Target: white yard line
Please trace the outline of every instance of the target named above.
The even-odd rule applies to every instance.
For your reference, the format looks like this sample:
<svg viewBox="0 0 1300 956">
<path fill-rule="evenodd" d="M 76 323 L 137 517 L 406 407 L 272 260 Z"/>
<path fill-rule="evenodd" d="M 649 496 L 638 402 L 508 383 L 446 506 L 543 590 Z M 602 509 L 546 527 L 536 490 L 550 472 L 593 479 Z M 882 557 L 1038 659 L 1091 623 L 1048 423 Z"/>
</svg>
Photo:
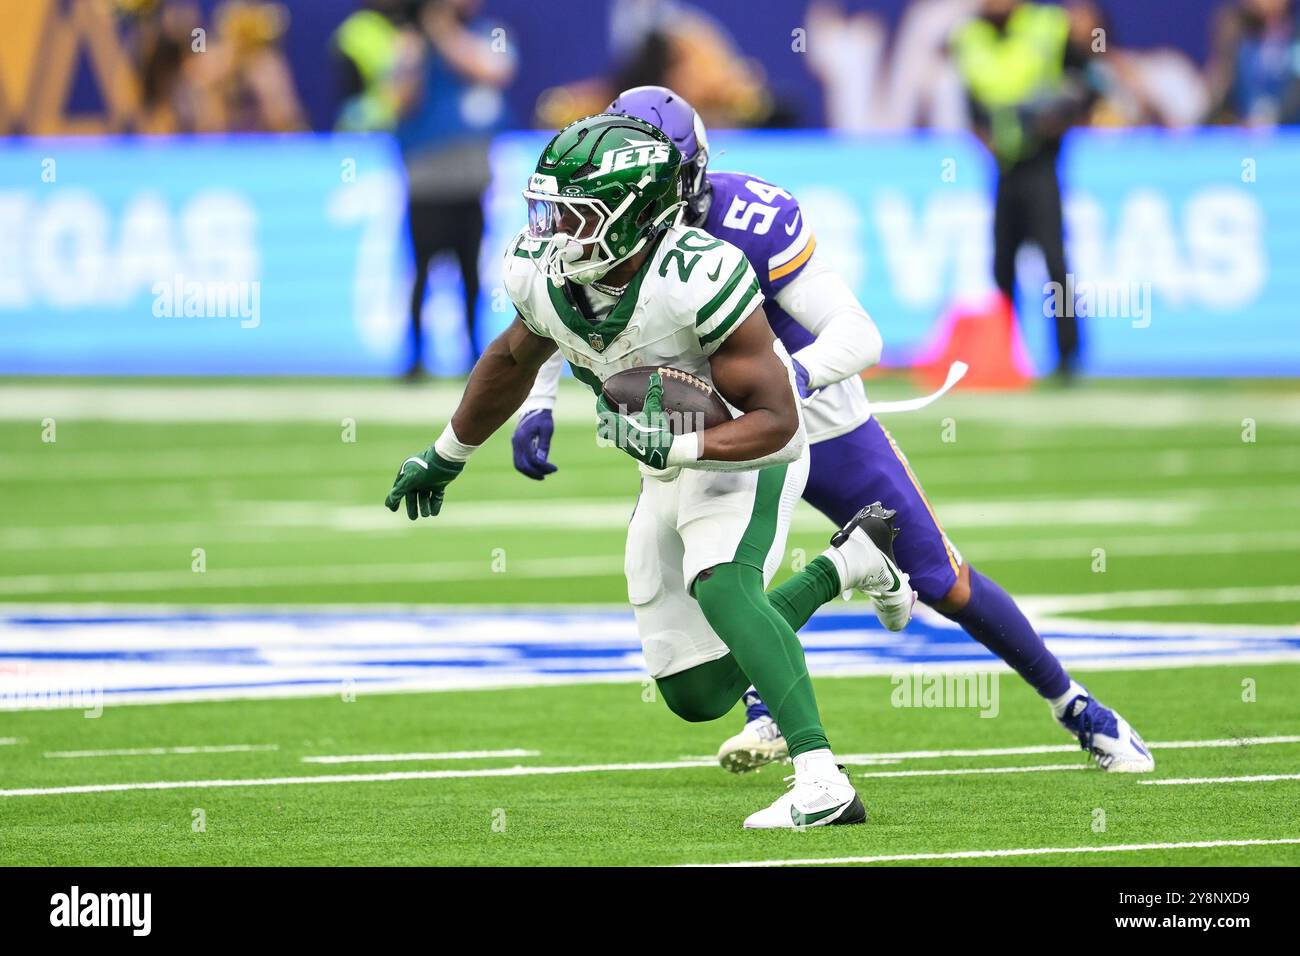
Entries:
<svg viewBox="0 0 1300 956">
<path fill-rule="evenodd" d="M 1188 605 L 1197 606 L 1300 601 L 1300 585 L 1285 586 L 1268 586 L 1148 590 L 1111 592 L 1087 595 L 1036 596 L 1027 594 L 1018 600 L 1035 614 L 1063 614 L 1124 608 Z"/>
<path fill-rule="evenodd" d="M 50 549 L 81 551 L 145 547 L 160 549 L 170 544 L 190 542 L 197 540 L 248 543 L 284 541 L 287 532 L 282 528 L 251 524 L 241 524 L 224 520 L 213 523 L 124 522 L 119 525 L 73 525 L 56 527 L 22 526 L 0 530 L 0 551 L 42 551 Z M 304 526 L 293 531 L 296 539 L 332 538 L 338 535 L 339 529 L 323 525 L 315 529 Z M 399 523 L 394 532 L 409 533 L 409 529 Z M 384 533 L 382 529 L 374 529 L 374 533 Z"/>
<path fill-rule="evenodd" d="M 92 758 L 122 756 L 149 756 L 260 752 L 278 751 L 278 744 L 233 744 L 231 745 L 210 745 L 134 748 L 91 750 L 51 751 L 44 754 L 45 758 Z"/>
<path fill-rule="evenodd" d="M 1144 780 L 1138 782 L 1147 785 L 1182 785 L 1265 782 L 1300 780 L 1300 773 L 1292 774 L 1271 774 L 1201 778 L 1179 778 Z"/>
<path fill-rule="evenodd" d="M 494 575 L 487 562 L 446 561 L 425 563 L 298 566 L 228 569 L 212 569 L 201 575 L 188 570 L 17 575 L 0 579 L 0 596 L 17 596 L 53 593 L 152 591 L 162 589 L 243 589 L 340 584 L 440 580 L 484 580 Z M 1072 594 L 1018 595 L 1018 601 L 1032 616 L 1040 617 L 1114 609 L 1187 605 L 1218 606 L 1264 602 L 1300 602 L 1300 585 L 1119 591 L 1085 595 Z M 618 555 L 587 555 L 547 559 L 519 559 L 509 562 L 508 574 L 522 578 L 545 579 L 583 575 L 622 576 L 624 559 Z M 358 606 L 357 612 L 385 610 Z M 430 610 L 451 610 L 445 606 L 431 606 Z M 419 610 L 408 605 L 399 610 Z"/>
<path fill-rule="evenodd" d="M 708 768 L 717 767 L 715 759 L 701 759 L 658 762 L 529 767 L 521 766 L 468 770 L 397 771 L 381 773 L 208 780 L 156 781 L 0 790 L 0 796 L 27 796 L 148 790 L 193 789 L 336 783 L 357 783 L 490 777 L 515 777 L 544 775 Z M 854 755 L 840 759 L 854 761 L 941 755 L 969 756 L 1072 751 L 1076 748 L 1067 746 L 1044 748 L 1005 748 L 988 751 L 916 751 L 887 754 Z M 1300 742 L 1297 737 L 1262 737 L 1237 740 L 1180 741 L 1151 744 L 1152 750 L 1228 746 L 1249 742 L 1266 743 L 1285 743 Z M 982 770 L 880 772 L 866 775 L 887 777 L 958 773 L 1009 773 L 1042 770 L 1087 769 L 1089 765 L 1081 763 L 1076 765 L 1055 765 L 1037 768 L 994 768 Z M 367 755 L 387 757 L 392 755 Z"/>
<path fill-rule="evenodd" d="M 452 381 L 421 386 L 403 395 L 398 385 L 382 382 L 371 384 L 340 383 L 333 385 L 249 381 L 238 386 L 224 383 L 146 384 L 109 383 L 87 384 L 26 382 L 0 385 L 0 420 L 39 422 L 44 417 L 73 421 L 107 421 L 153 423 L 224 423 L 311 422 L 338 426 L 343 418 L 353 418 L 363 430 L 367 424 L 423 423 L 449 415 L 465 383 Z M 587 412 L 594 424 L 594 413 L 589 406 Z"/>
<path fill-rule="evenodd" d="M 844 755 L 836 754 L 836 759 L 842 763 L 858 766 L 895 765 L 901 763 L 902 759 L 893 758 L 889 759 L 877 759 L 871 755 Z M 704 761 L 717 760 L 714 755 L 682 755 L 679 759 L 683 761 Z M 783 762 L 788 764 L 788 760 Z"/>
<path fill-rule="evenodd" d="M 1300 449 L 1288 445 L 1272 448 L 1252 448 L 1243 456 L 1241 445 L 1216 451 L 1200 448 L 1169 447 L 1069 449 L 1068 456 L 1073 468 L 1082 471 L 1109 471 L 1108 465 L 1117 454 L 1123 457 L 1129 473 L 1143 474 L 1152 479 L 1202 480 L 1218 476 L 1261 478 L 1272 474 L 1289 475 L 1300 465 Z M 930 484 L 963 488 L 967 493 L 980 488 L 1007 488 L 1037 485 L 1055 473 L 1053 466 L 1064 450 L 1050 447 L 1009 448 L 995 436 L 980 436 L 980 447 L 994 449 L 991 453 L 953 453 L 951 444 L 940 450 L 909 450 L 909 461 L 920 474 L 930 474 L 936 466 L 954 470 L 929 478 Z"/>
<path fill-rule="evenodd" d="M 1096 636 L 1102 630 L 1108 638 L 1129 636 L 1141 638 L 1196 638 L 1245 637 L 1277 638 L 1300 637 L 1300 624 L 1226 624 L 1195 622 L 1120 621 L 1108 620 L 1101 622 L 1080 617 L 1051 616 L 1039 618 L 1040 630 L 1048 633 L 1050 637 Z M 946 620 L 935 615 L 931 618 L 935 622 Z"/>
<path fill-rule="evenodd" d="M 947 529 L 1026 528 L 1077 526 L 1093 530 L 1106 525 L 1128 530 L 1138 526 L 1189 526 L 1218 507 L 1216 495 L 1206 490 L 1189 493 L 1173 492 L 1158 499 L 1150 496 L 1102 496 L 1021 500 L 967 498 L 946 504 L 940 517 Z M 440 527 L 481 529 L 502 528 L 624 530 L 634 501 L 621 498 L 566 498 L 546 500 L 544 509 L 535 502 L 511 497 L 460 501 L 456 510 L 440 516 Z M 231 506 L 230 514 L 244 524 L 316 528 L 326 525 L 342 531 L 362 532 L 393 527 L 393 515 L 373 505 L 345 505 L 323 500 L 290 502 L 246 502 Z M 824 516 L 807 506 L 795 511 L 792 528 L 797 531 L 820 531 L 830 526 Z"/>
<path fill-rule="evenodd" d="M 189 570 L 20 575 L 0 579 L 0 595 L 26 595 L 63 592 L 123 592 L 165 589 L 241 589 L 289 586 L 441 580 L 480 580 L 494 576 L 488 561 L 479 562 L 453 561 L 401 564 L 326 565 L 314 567 L 294 566 L 210 570 L 201 574 Z M 509 575 L 528 578 L 565 578 L 576 575 L 623 575 L 622 556 L 607 555 L 544 559 L 511 560 L 508 566 Z"/>
<path fill-rule="evenodd" d="M 316 524 L 294 523 L 288 532 L 285 525 L 258 524 L 258 519 L 240 516 L 217 524 L 128 523 L 116 526 L 16 527 L 0 530 L 0 551 L 43 551 L 54 547 L 62 551 L 93 551 L 131 547 L 152 548 L 197 540 L 247 543 L 284 541 L 287 533 L 299 539 L 332 538 L 340 533 L 392 535 L 408 533 L 405 521 L 394 523 L 386 512 L 375 514 L 323 503 L 313 510 Z M 960 545 L 975 560 L 1091 560 L 1091 549 L 1103 545 L 1111 556 L 1133 557 L 1232 554 L 1248 551 L 1290 552 L 1300 550 L 1300 532 L 1287 530 L 1206 533 L 1128 534 L 1122 529 L 1109 530 L 1094 538 L 1050 538 L 1012 541 L 981 541 L 979 527 L 953 524 L 962 530 Z M 548 510 L 530 519 L 502 521 L 502 525 L 561 529 L 615 530 L 626 526 L 628 504 L 619 500 L 613 508 L 597 502 L 579 511 Z M 802 508 L 795 512 L 794 531 L 821 531 L 829 526 L 821 515 Z M 471 508 L 458 523 L 473 526 L 480 512 Z"/>
<path fill-rule="evenodd" d="M 339 445 L 297 444 L 278 447 L 248 443 L 242 446 L 204 445 L 198 455 L 186 447 L 175 450 L 142 449 L 104 450 L 78 452 L 78 466 L 94 474 L 111 492 L 100 491 L 99 503 L 117 501 L 132 485 L 149 484 L 150 494 L 160 497 L 160 488 L 184 493 L 186 479 L 223 477 L 239 482 L 283 473 L 283 460 L 309 463 L 318 479 L 312 483 L 317 495 L 339 488 L 338 498 L 354 498 L 359 481 L 349 457 L 374 453 L 353 451 L 341 457 L 336 453 Z M 1162 496 L 1138 496 L 1163 501 L 1218 496 L 1218 513 L 1249 510 L 1256 502 L 1255 490 L 1269 495 L 1276 507 L 1291 505 L 1298 499 L 1295 492 L 1277 485 L 1235 485 L 1232 500 L 1224 500 L 1220 489 L 1190 483 L 1223 476 L 1257 480 L 1271 475 L 1288 476 L 1300 468 L 1300 447 L 1253 447 L 1243 456 L 1241 446 L 1215 451 L 1199 448 L 1123 449 L 1121 452 L 1132 471 L 1152 478 L 1178 477 L 1178 487 L 1167 489 Z M 945 526 L 961 526 L 961 516 L 949 511 L 982 490 L 1005 496 L 1009 488 L 1039 485 L 1048 476 L 1060 449 L 1034 447 L 1005 449 L 995 436 L 981 438 L 981 447 L 991 450 L 985 454 L 957 453 L 946 445 L 941 451 L 917 450 L 910 456 L 916 470 L 929 475 L 935 490 L 962 489 L 954 503 L 940 509 Z M 30 452 L 17 452 L 0 460 L 0 480 L 39 480 L 50 469 L 52 453 L 46 446 Z M 1071 450 L 1069 459 L 1078 470 L 1102 470 L 1116 452 L 1112 449 Z M 1124 523 L 1124 515 L 1103 512 L 1091 515 L 1112 524 Z M 1039 516 L 1012 511 L 1009 521 L 1029 524 Z M 1057 513 L 1066 523 L 1077 523 L 1072 509 Z M 938 497 L 953 503 L 954 499 L 946 492 Z M 1037 499 L 1027 498 L 1024 503 L 1032 508 Z M 157 476 L 165 475 L 167 482 L 159 482 Z"/>
<path fill-rule="evenodd" d="M 1040 745 L 999 748 L 928 750 L 837 755 L 838 760 L 845 763 L 861 764 L 881 760 L 929 759 L 934 758 L 999 756 L 1081 752 L 1077 744 L 1060 745 Z M 1196 749 L 1209 749 L 1242 746 L 1300 743 L 1300 735 L 1275 736 L 1153 742 L 1148 745 L 1153 750 Z"/>
<path fill-rule="evenodd" d="M 45 416 L 71 420 L 142 422 L 321 422 L 337 426 L 342 417 L 353 417 L 362 429 L 368 424 L 420 424 L 450 415 L 464 388 L 463 380 L 447 379 L 414 387 L 378 380 L 371 382 L 303 383 L 290 380 L 166 383 L 9 381 L 0 386 L 0 420 L 38 422 Z M 1100 420 L 1119 430 L 1206 425 L 1217 422 L 1238 427 L 1243 416 L 1284 424 L 1300 420 L 1300 398 L 1283 389 L 1201 393 L 1180 385 L 1166 391 L 1085 385 L 1061 394 L 1038 392 L 1028 402 L 1023 395 L 956 391 L 936 407 L 912 414 L 936 420 L 952 415 L 963 421 L 983 421 L 1056 430 L 1073 426 L 1094 428 Z M 562 381 L 555 415 L 559 422 L 594 423 L 590 390 L 568 379 Z M 911 387 L 879 387 L 867 382 L 868 392 L 881 398 L 916 394 Z"/>
<path fill-rule="evenodd" d="M 1208 533 L 1204 534 L 1128 535 L 1107 531 L 1090 538 L 981 542 L 964 533 L 959 541 L 962 551 L 971 556 L 971 561 L 1018 560 L 1091 560 L 1091 550 L 1103 545 L 1110 557 L 1178 556 L 1239 553 L 1258 550 L 1283 551 L 1300 550 L 1300 532 L 1276 531 Z"/>
<path fill-rule="evenodd" d="M 57 618 L 145 618 L 166 621 L 179 615 L 221 620 L 248 616 L 273 618 L 362 617 L 427 614 L 461 614 L 471 617 L 497 613 L 587 614 L 594 613 L 628 613 L 627 603 L 531 603 L 465 604 L 404 602 L 396 603 L 221 603 L 217 604 L 150 602 L 38 602 L 6 602 L 0 606 L 0 620 L 17 617 Z M 829 612 L 834 613 L 840 608 L 832 607 Z"/>
<path fill-rule="evenodd" d="M 979 768 L 941 769 L 868 772 L 854 775 L 861 778 L 892 778 L 1000 774 L 1088 770 L 1093 769 L 1089 763 L 1076 763 L 1076 764 Z"/>
<path fill-rule="evenodd" d="M 18 738 L 14 737 L 4 737 L 0 739 L 0 746 L 15 745 L 18 743 Z"/>
<path fill-rule="evenodd" d="M 1300 844 L 1300 837 L 1269 839 L 1216 840 L 1167 843 L 1123 844 L 1104 846 L 1087 846 L 1044 848 L 1026 848 L 881 855 L 873 856 L 784 859 L 726 863 L 686 864 L 690 866 L 719 867 L 749 867 L 864 864 L 938 860 L 984 859 L 1011 857 L 1069 854 L 1144 852 L 1158 850 L 1267 846 Z"/>
<path fill-rule="evenodd" d="M 297 525 L 289 532 L 282 526 L 223 522 L 218 525 L 137 523 L 116 526 L 22 527 L 0 530 L 0 550 L 7 551 L 81 551 L 118 550 L 129 547 L 157 549 L 168 544 L 192 542 L 196 540 L 249 543 L 285 541 L 288 534 L 297 540 L 334 539 L 339 533 L 364 533 L 369 536 L 407 534 L 407 523 L 366 519 L 364 527 L 351 516 L 335 516 L 327 505 L 321 509 L 321 523 L 315 526 Z M 1224 532 L 1200 534 L 1128 535 L 1118 530 L 1092 538 L 1050 538 L 1043 540 L 981 541 L 977 531 L 964 530 L 959 539 L 963 551 L 982 561 L 1025 560 L 1090 561 L 1092 548 L 1105 546 L 1110 557 L 1180 556 L 1241 553 L 1247 551 L 1290 552 L 1300 550 L 1300 532 L 1284 531 Z M 615 530 L 626 525 L 626 513 L 620 523 L 599 519 L 599 514 L 587 514 L 576 524 L 563 521 L 560 515 L 512 524 L 538 528 Z M 815 532 L 828 528 L 823 516 L 796 511 L 793 530 Z"/>
<path fill-rule="evenodd" d="M 493 615 L 596 615 L 631 616 L 627 605 L 618 603 L 502 603 L 498 604 L 402 603 L 222 603 L 218 604 L 150 602 L 6 602 L 0 606 L 0 625 L 7 619 L 58 619 L 67 621 L 136 618 L 160 622 L 179 616 L 194 617 L 220 623 L 247 617 L 275 620 L 329 621 L 341 618 L 394 618 L 427 615 L 461 615 L 467 619 Z M 1300 636 L 1300 624 L 1221 624 L 1191 622 L 1107 621 L 1103 622 L 1107 635 L 1160 636 Z M 1096 620 L 1056 616 L 1043 619 L 1043 629 L 1053 634 L 1095 635 L 1100 625 Z M 836 601 L 818 611 L 819 619 L 842 614 L 862 615 L 864 606 Z M 915 615 L 925 615 L 930 623 L 956 630 L 955 625 L 921 605 Z M 1023 602 L 1053 602 L 1073 595 L 1022 595 L 1018 599 Z"/>
<path fill-rule="evenodd" d="M 716 760 L 691 763 L 678 761 L 649 763 L 603 764 L 547 767 L 516 767 L 473 770 L 400 771 L 364 774 L 338 774 L 265 778 L 223 779 L 176 781 L 156 781 L 0 790 L 0 797 L 11 797 L 149 790 L 202 789 L 241 787 L 307 785 L 347 783 L 393 782 L 419 780 L 555 775 L 586 773 L 685 769 L 709 767 L 716 768 Z"/>
<path fill-rule="evenodd" d="M 477 692 L 588 685 L 620 685 L 641 680 L 645 673 L 636 663 L 625 670 L 592 672 L 587 674 L 503 674 L 472 678 L 458 675 L 455 679 L 435 678 L 361 687 L 361 691 L 370 696 Z M 181 688 L 165 691 L 120 692 L 112 694 L 105 706 L 152 706 L 180 703 L 334 697 L 339 689 L 325 690 L 316 685 L 273 684 L 268 686 L 209 689 Z M 1297 663 L 1295 651 L 1279 651 L 1197 656 L 1172 660 L 1167 656 L 1135 657 L 1118 659 L 1072 658 L 1066 655 L 1063 659 L 1074 671 L 1096 673 L 1117 671 L 1166 670 L 1173 668 L 1283 664 Z M 814 661 L 811 672 L 819 679 L 831 680 L 845 678 L 890 676 L 900 671 L 897 662 L 838 667 L 830 673 Z M 982 662 L 961 665 L 925 666 L 922 673 L 940 673 L 993 670 L 1011 675 L 1010 669 L 1000 661 L 986 664 Z"/>
<path fill-rule="evenodd" d="M 170 482 L 182 478 L 249 477 L 284 474 L 284 461 L 294 461 L 301 464 L 311 461 L 317 475 L 328 475 L 332 470 L 342 475 L 349 463 L 332 455 L 339 444 L 300 444 L 276 446 L 250 444 L 230 446 L 204 444 L 198 453 L 187 448 L 173 450 L 132 448 L 117 450 L 77 451 L 77 462 L 100 480 L 123 478 L 144 481 L 164 474 Z M 39 446 L 36 451 L 9 455 L 0 463 L 0 479 L 39 478 L 50 469 L 50 450 Z"/>
<path fill-rule="evenodd" d="M 303 763 L 328 764 L 417 761 L 496 758 L 509 757 L 532 757 L 539 756 L 541 752 L 536 750 L 516 749 L 495 750 L 376 754 L 311 756 L 301 758 Z"/>
</svg>

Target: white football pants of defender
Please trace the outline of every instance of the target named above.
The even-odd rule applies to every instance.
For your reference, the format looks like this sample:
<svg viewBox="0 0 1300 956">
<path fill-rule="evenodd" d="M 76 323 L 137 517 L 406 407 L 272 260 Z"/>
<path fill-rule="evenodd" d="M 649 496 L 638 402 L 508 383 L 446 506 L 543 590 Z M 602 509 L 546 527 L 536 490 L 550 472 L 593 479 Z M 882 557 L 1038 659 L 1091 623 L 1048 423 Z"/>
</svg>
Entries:
<svg viewBox="0 0 1300 956">
<path fill-rule="evenodd" d="M 766 589 L 782 560 L 793 512 L 807 482 L 809 459 L 807 448 L 799 459 L 784 465 L 749 471 L 723 472 L 683 468 L 671 481 L 643 476 L 640 496 L 629 525 L 625 557 L 625 573 L 648 671 L 657 680 L 726 656 L 730 651 L 712 629 L 688 588 L 700 572 L 720 564 L 737 562 L 761 569 Z"/>
</svg>

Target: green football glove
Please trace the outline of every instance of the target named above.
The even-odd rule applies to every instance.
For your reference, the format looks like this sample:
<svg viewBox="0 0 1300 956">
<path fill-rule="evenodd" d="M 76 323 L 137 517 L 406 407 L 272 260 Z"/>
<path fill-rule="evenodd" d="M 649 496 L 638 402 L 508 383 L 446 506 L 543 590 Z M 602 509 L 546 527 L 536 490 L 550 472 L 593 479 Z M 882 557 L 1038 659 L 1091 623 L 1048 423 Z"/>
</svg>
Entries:
<svg viewBox="0 0 1300 956">
<path fill-rule="evenodd" d="M 674 438 L 669 421 L 662 408 L 662 380 L 658 371 L 651 374 L 642 411 L 635 414 L 621 414 L 609 406 L 602 394 L 597 400 L 598 424 L 598 436 L 611 442 L 637 460 L 655 469 L 666 469 L 668 465 L 667 457 Z"/>
<path fill-rule="evenodd" d="M 441 457 L 431 445 L 426 451 L 406 459 L 400 468 L 396 479 L 384 503 L 390 511 L 397 512 L 401 499 L 405 498 L 408 517 L 415 521 L 419 516 L 428 517 L 438 515 L 441 509 L 446 485 L 457 477 L 463 469 L 465 463 L 450 461 Z"/>
</svg>

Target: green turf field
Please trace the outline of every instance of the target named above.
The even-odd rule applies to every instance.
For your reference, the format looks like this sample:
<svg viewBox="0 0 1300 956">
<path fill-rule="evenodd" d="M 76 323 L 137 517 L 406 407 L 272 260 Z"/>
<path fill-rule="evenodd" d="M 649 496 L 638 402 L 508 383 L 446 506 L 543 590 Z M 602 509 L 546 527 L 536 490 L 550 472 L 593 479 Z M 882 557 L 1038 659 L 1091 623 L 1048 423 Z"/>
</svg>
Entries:
<svg viewBox="0 0 1300 956">
<path fill-rule="evenodd" d="M 1148 786 L 1142 776 L 1106 775 L 1087 766 L 1082 752 L 929 758 L 850 767 L 871 818 L 866 825 L 772 834 L 740 830 L 742 819 L 780 794 L 784 769 L 776 765 L 738 778 L 703 760 L 736 725 L 736 718 L 696 726 L 679 721 L 635 683 L 490 692 L 146 706 L 111 709 L 95 721 L 67 711 L 7 716 L 5 726 L 24 742 L 0 748 L 0 775 L 5 790 L 164 781 L 210 781 L 513 768 L 580 768 L 568 773 L 243 787 L 219 786 L 0 797 L 0 864 L 616 864 L 649 865 L 1214 841 L 1300 839 L 1296 781 Z M 1248 738 L 1295 732 L 1296 666 L 1241 666 L 1095 674 L 1091 686 L 1107 700 L 1122 700 L 1150 742 Z M 983 720 L 974 710 L 894 709 L 887 678 L 820 680 L 818 692 L 834 745 L 845 754 L 1068 744 L 1031 691 L 1010 678 L 1003 680 L 999 716 Z M 1158 777 L 1174 779 L 1295 772 L 1300 743 L 1159 750 Z M 1300 864 L 1300 844 L 1002 858 L 1000 862 L 1083 865 Z M 332 764 L 303 763 L 303 757 L 452 750 L 536 750 L 536 756 Z M 51 757 L 48 753 L 234 741 L 278 748 L 240 753 Z M 862 773 L 1046 766 L 1064 769 L 1019 773 L 861 778 Z M 1257 680 L 1257 702 L 1241 702 L 1242 677 Z M 683 763 L 676 769 L 635 769 L 635 764 Z M 632 765 L 631 769 L 581 772 L 592 765 Z M 196 810 L 202 812 L 205 831 L 195 832 Z"/>
<path fill-rule="evenodd" d="M 623 602 L 622 539 L 638 482 L 635 466 L 616 450 L 595 447 L 588 392 L 569 382 L 551 455 L 561 471 L 540 484 L 520 477 L 511 468 L 508 433 L 498 433 L 451 488 L 437 524 L 391 515 L 380 505 L 399 462 L 435 437 L 460 390 L 456 382 L 423 387 L 335 384 L 30 383 L 9 381 L 0 390 L 10 409 L 2 416 L 0 600 L 12 602 L 322 603 Z M 1296 623 L 1300 570 L 1300 389 L 1291 383 L 1149 382 L 1093 385 L 1022 395 L 956 394 L 928 409 L 887 420 L 952 538 L 969 560 L 1019 594 L 1084 595 L 1169 590 L 1165 603 L 1144 605 L 1144 619 Z M 821 551 L 830 526 L 803 505 L 790 548 Z M 917 393 L 917 386 L 895 379 L 871 388 L 881 398 Z M 1080 612 L 1133 618 L 1130 604 Z M 44 418 L 54 419 L 56 442 L 41 442 Z M 203 548 L 206 573 L 192 572 L 194 548 Z M 1105 572 L 1094 572 L 1094 549 L 1105 550 Z M 1254 441 L 1242 441 L 1244 419 L 1254 420 Z M 344 419 L 355 423 L 355 441 L 346 441 Z M 1227 589 L 1257 588 L 1244 597 Z"/>
<path fill-rule="evenodd" d="M 968 862 L 1107 865 L 1300 863 L 1297 843 L 1169 849 L 1167 843 L 1300 839 L 1300 780 L 1157 785 L 1083 769 L 866 778 L 860 781 L 869 825 L 773 835 L 741 832 L 739 822 L 781 792 L 781 767 L 733 778 L 706 761 L 739 720 L 685 725 L 633 682 L 503 690 L 120 706 L 91 721 L 74 711 L 0 711 L 0 864 L 701 863 L 1154 844 L 1125 853 L 976 857 Z M 434 438 L 459 394 L 456 382 L 413 387 L 364 382 L 0 380 L 0 604 L 20 608 L 396 605 L 621 604 L 622 538 L 638 483 L 634 466 L 616 450 L 595 447 L 589 396 L 565 383 L 552 459 L 561 471 L 539 485 L 512 472 L 507 434 L 496 436 L 449 491 L 442 518 L 412 524 L 380 504 L 400 460 Z M 1291 382 L 1123 381 L 1013 395 L 956 394 L 925 411 L 886 420 L 966 559 L 1015 593 L 1032 613 L 1088 620 L 1289 626 L 1300 625 L 1300 390 Z M 1300 742 L 1241 745 L 1243 739 L 1300 735 L 1300 663 L 1244 663 L 1096 672 L 1090 684 L 1155 742 L 1227 742 L 1157 750 L 1157 779 L 1296 775 Z M 973 710 L 892 708 L 888 677 L 818 679 L 818 693 L 836 752 L 859 755 L 857 774 L 1056 765 L 1083 768 L 1081 752 L 921 757 L 916 752 L 1068 745 L 1040 701 L 1012 676 L 1002 678 L 1000 716 L 981 720 Z M 498 769 L 502 774 L 220 787 L 210 781 Z M 320 764 L 303 757 L 519 749 L 536 755 Z M 830 525 L 803 505 L 789 544 L 791 564 L 824 548 Z M 235 752 L 46 756 L 56 752 L 232 745 L 255 747 Z M 171 781 L 194 786 L 30 795 L 10 791 Z M 870 385 L 878 398 L 909 397 L 920 387 L 895 378 Z M 529 774 L 503 772 L 516 766 L 578 770 Z"/>
</svg>

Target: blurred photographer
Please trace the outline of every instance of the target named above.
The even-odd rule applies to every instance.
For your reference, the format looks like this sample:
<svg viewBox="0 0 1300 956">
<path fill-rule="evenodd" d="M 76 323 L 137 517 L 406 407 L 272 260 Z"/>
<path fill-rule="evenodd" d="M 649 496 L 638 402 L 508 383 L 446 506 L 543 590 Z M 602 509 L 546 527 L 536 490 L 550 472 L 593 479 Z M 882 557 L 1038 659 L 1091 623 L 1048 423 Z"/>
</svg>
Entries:
<svg viewBox="0 0 1300 956">
<path fill-rule="evenodd" d="M 291 20 L 286 4 L 250 0 L 224 0 L 214 9 L 214 36 L 205 55 L 188 60 L 194 64 L 199 92 L 199 103 L 196 115 L 199 131 L 283 132 L 307 129 L 308 124 L 282 42 Z"/>
<path fill-rule="evenodd" d="M 503 125 L 505 106 L 501 90 L 513 79 L 516 64 L 503 30 L 477 17 L 478 0 L 423 0 L 409 5 L 410 25 L 401 32 L 394 79 L 397 121 L 395 132 L 405 163 L 409 192 L 408 216 L 416 269 L 411 298 L 411 354 L 407 377 L 421 376 L 422 335 L 421 314 L 430 262 L 440 252 L 455 254 L 462 278 L 467 329 L 472 358 L 479 356 L 475 317 L 479 289 L 478 258 L 484 227 L 482 198 L 490 179 L 488 152 L 492 133 Z"/>
<path fill-rule="evenodd" d="M 1300 123 L 1300 11 L 1292 0 L 1237 0 L 1220 8 L 1215 18 L 1210 62 L 1207 70 L 1213 101 L 1211 120 L 1220 122 L 1238 123 L 1261 128 Z"/>
</svg>

